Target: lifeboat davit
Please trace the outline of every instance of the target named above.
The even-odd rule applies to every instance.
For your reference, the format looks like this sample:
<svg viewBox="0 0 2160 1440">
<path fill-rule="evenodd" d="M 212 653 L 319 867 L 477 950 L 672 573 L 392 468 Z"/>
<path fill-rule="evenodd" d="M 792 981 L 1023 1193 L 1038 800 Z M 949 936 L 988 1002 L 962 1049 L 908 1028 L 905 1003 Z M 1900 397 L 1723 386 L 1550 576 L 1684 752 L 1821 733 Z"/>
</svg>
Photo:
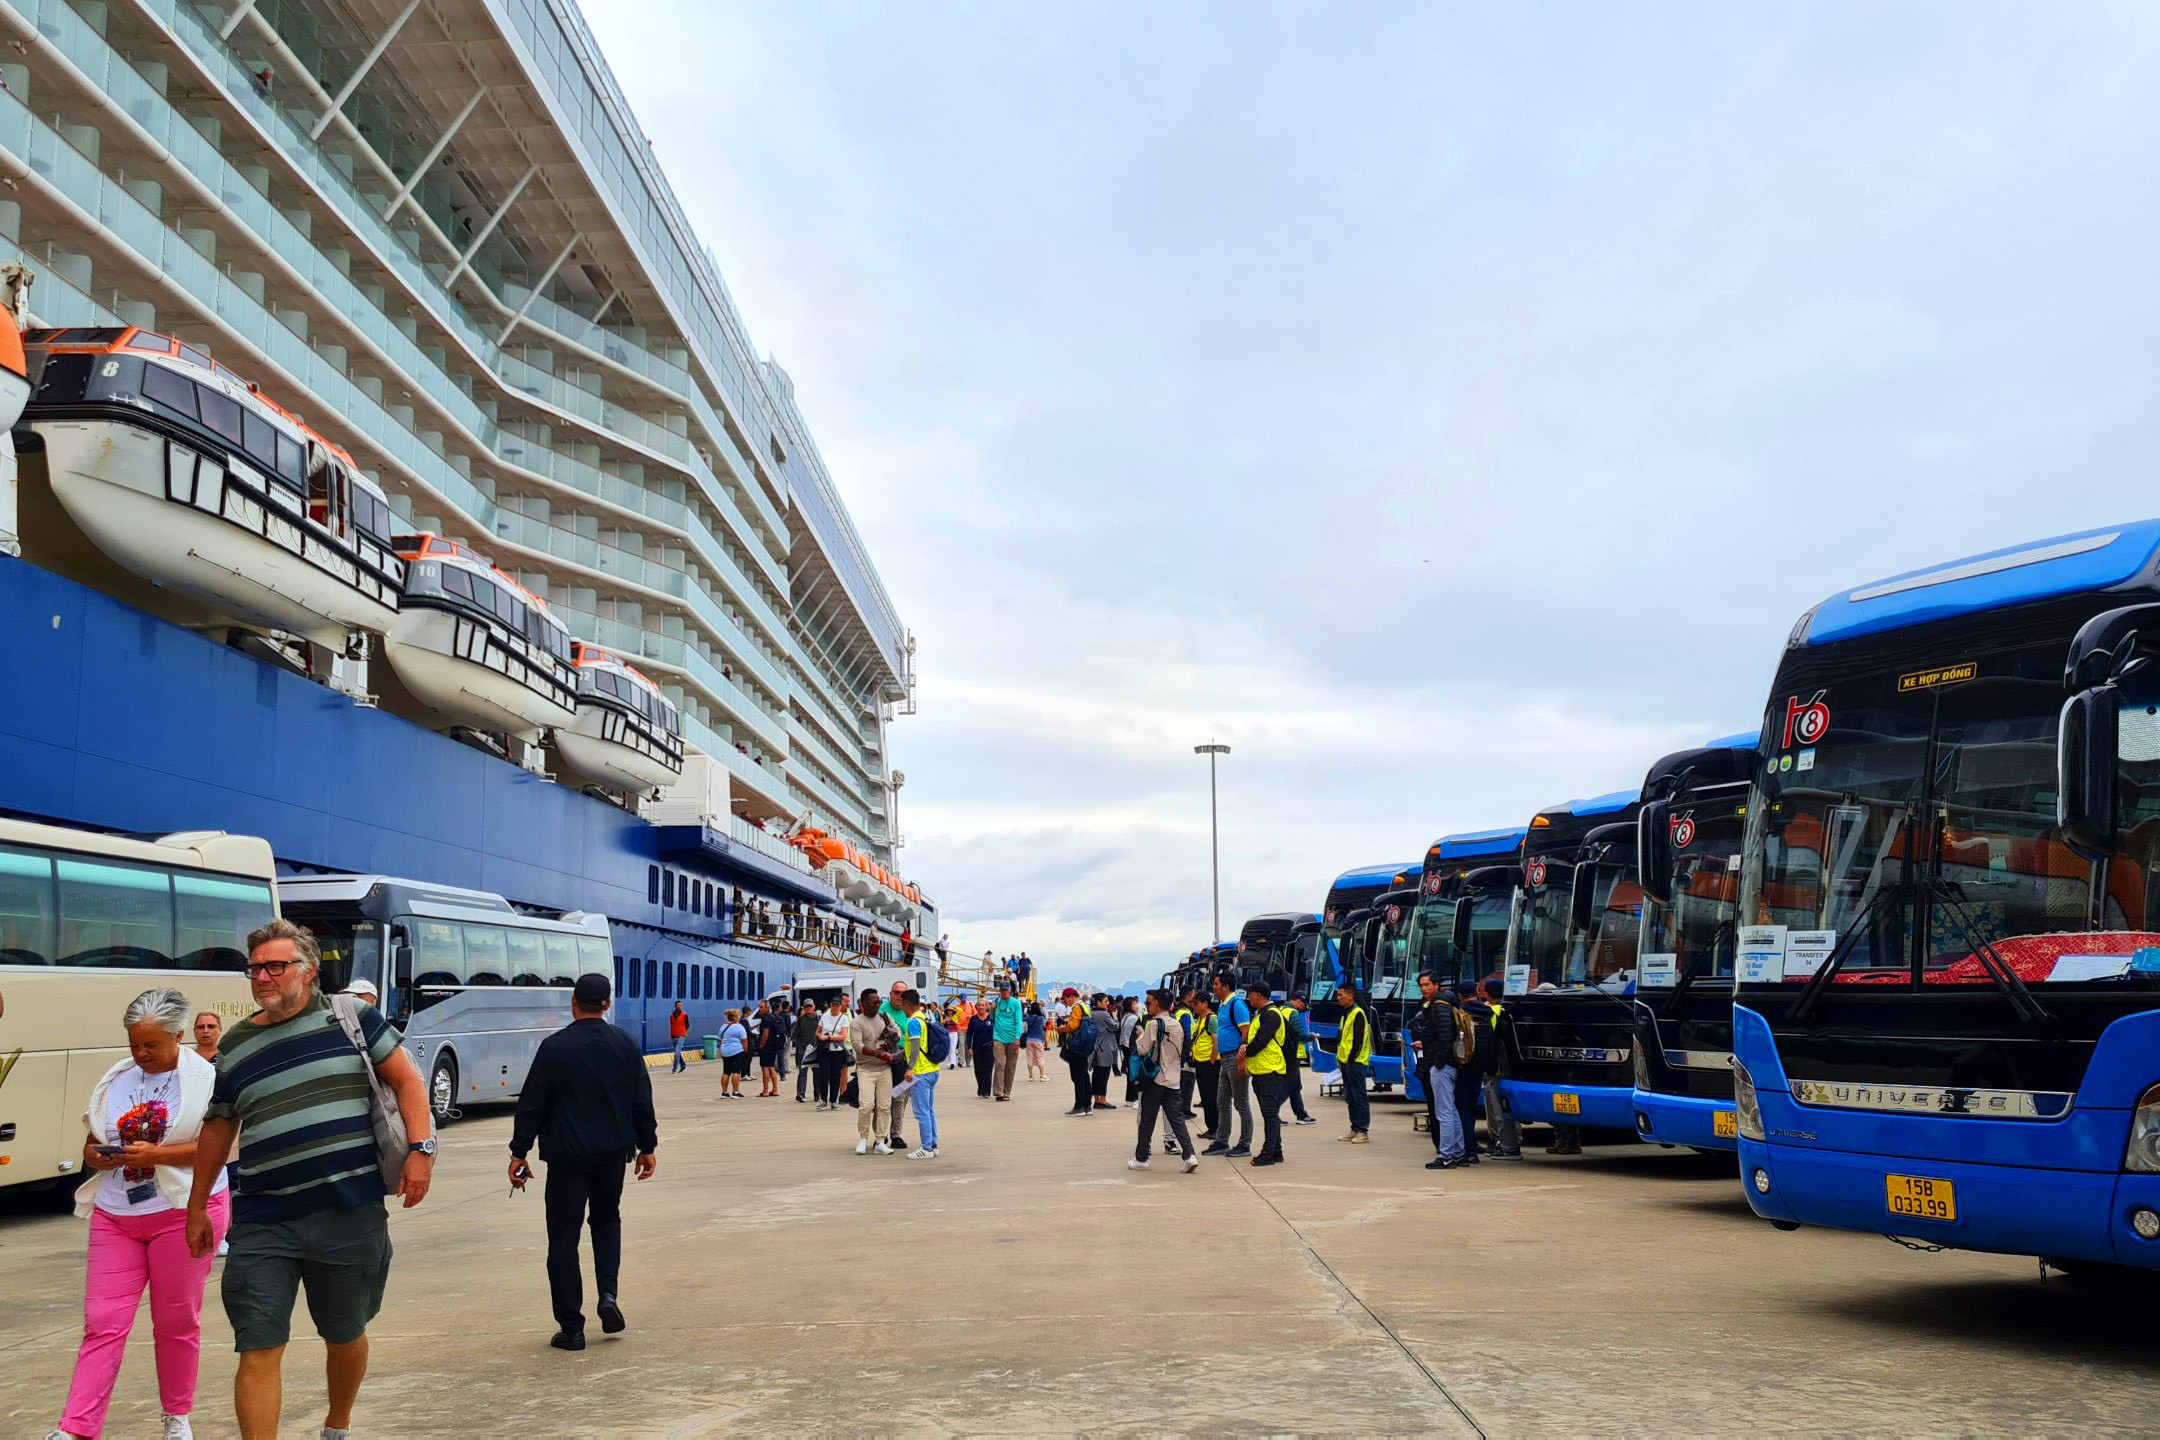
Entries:
<svg viewBox="0 0 2160 1440">
<path fill-rule="evenodd" d="M 614 654 L 598 646 L 573 641 L 573 662 L 578 685 L 574 723 L 554 730 L 554 746 L 566 765 L 576 772 L 617 790 L 640 792 L 669 786 L 680 776 L 684 764 L 680 715 L 656 684 Z"/>
<path fill-rule="evenodd" d="M 29 332 L 23 339 L 39 378 L 21 419 L 42 440 L 53 495 L 91 542 L 120 565 L 245 627 L 286 632 L 325 646 L 340 646 L 354 632 L 387 632 L 396 617 L 404 567 L 392 548 L 393 513 L 380 487 L 361 474 L 351 458 L 196 347 L 134 327 L 79 327 Z"/>
<path fill-rule="evenodd" d="M 445 723 L 534 743 L 545 730 L 569 728 L 575 718 L 577 687 L 569 632 L 541 600 L 463 543 L 430 535 L 395 536 L 395 551 L 408 567 L 399 611 L 385 638 L 384 651 L 397 676 L 416 701 L 436 713 Z"/>
</svg>

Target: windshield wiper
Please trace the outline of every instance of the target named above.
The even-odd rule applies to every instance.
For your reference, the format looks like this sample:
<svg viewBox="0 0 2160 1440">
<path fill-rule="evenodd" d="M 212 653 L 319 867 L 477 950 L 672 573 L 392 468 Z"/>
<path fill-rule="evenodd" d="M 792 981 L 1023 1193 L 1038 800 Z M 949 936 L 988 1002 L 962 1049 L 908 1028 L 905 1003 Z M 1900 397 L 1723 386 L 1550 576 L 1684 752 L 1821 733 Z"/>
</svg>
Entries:
<svg viewBox="0 0 2160 1440">
<path fill-rule="evenodd" d="M 1977 924 L 1963 903 L 1962 886 L 1936 873 L 1926 878 L 1928 892 L 1946 906 L 1978 960 L 1994 982 L 2004 992 L 2019 1015 L 2029 1023 L 2041 1023 L 2051 1019 L 2050 1014 L 1995 948 L 1992 942 L 1982 937 Z"/>
<path fill-rule="evenodd" d="M 1878 907 L 1889 897 L 1903 895 L 1912 882 L 1906 877 L 1878 887 L 1847 924 L 1831 952 L 1807 982 L 1795 1002 L 1789 1017 L 1792 1021 L 1802 1021 L 1807 1017 L 1861 937 L 1868 933 L 1867 922 Z"/>
<path fill-rule="evenodd" d="M 1695 980 L 1709 965 L 1714 963 L 1722 942 L 1736 935 L 1736 918 L 1727 918 L 1718 925 L 1705 949 L 1693 956 L 1679 977 L 1670 998 L 1671 1003 L 1676 1007 Z"/>
</svg>

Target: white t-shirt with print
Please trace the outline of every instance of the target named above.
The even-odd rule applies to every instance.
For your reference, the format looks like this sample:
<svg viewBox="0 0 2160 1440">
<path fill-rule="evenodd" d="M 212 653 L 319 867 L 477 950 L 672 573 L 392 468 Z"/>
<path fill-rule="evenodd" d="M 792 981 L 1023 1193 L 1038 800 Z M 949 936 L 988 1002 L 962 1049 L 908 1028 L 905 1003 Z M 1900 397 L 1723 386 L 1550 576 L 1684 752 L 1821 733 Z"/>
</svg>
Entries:
<svg viewBox="0 0 2160 1440">
<path fill-rule="evenodd" d="M 122 1121 L 141 1108 L 137 1138 L 155 1144 L 164 1142 L 166 1128 L 179 1108 L 179 1073 L 177 1069 L 153 1076 L 132 1065 L 111 1083 L 107 1091 L 106 1130 L 118 1145 L 130 1142 L 119 1130 Z M 156 1185 L 154 1170 L 133 1171 L 125 1168 L 106 1171 L 95 1195 L 96 1208 L 115 1215 L 149 1215 L 174 1209 Z M 227 1185 L 226 1172 L 220 1167 L 212 1193 L 223 1192 Z M 162 1124 L 156 1122 L 155 1106 L 162 1106 L 167 1120 Z"/>
</svg>

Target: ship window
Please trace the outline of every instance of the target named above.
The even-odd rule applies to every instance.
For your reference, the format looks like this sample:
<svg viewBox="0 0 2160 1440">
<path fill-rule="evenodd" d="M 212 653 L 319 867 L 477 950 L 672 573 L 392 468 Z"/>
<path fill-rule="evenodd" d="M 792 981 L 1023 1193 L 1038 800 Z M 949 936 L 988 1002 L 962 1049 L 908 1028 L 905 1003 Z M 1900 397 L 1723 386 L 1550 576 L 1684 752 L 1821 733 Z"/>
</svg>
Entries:
<svg viewBox="0 0 2160 1440">
<path fill-rule="evenodd" d="M 51 860 L 45 857 L 0 848 L 0 965 L 46 965 L 51 963 L 56 911 Z"/>
<path fill-rule="evenodd" d="M 177 872 L 173 877 L 176 938 L 174 948 L 175 969 L 198 971 L 240 972 L 246 961 L 246 935 L 276 914 L 269 886 L 260 882 Z"/>
<path fill-rule="evenodd" d="M 499 986 L 506 983 L 509 972 L 507 938 L 504 928 L 487 925 L 469 925 L 464 928 L 465 957 L 468 970 L 466 983 L 477 986 Z"/>
<path fill-rule="evenodd" d="M 511 984 L 519 986 L 541 986 L 547 984 L 544 937 L 538 932 L 513 928 L 506 931 L 507 971 Z"/>
<path fill-rule="evenodd" d="M 277 433 L 266 418 L 253 411 L 243 411 L 243 428 L 246 450 L 265 469 L 275 471 Z"/>
<path fill-rule="evenodd" d="M 182 343 L 179 348 L 180 357 L 190 363 L 206 369 L 213 369 L 213 363 L 206 353 L 190 345 Z"/>
<path fill-rule="evenodd" d="M 239 446 L 243 441 L 242 409 L 238 402 L 226 395 L 206 387 L 199 387 L 198 400 L 202 422 L 234 444 Z"/>
<path fill-rule="evenodd" d="M 144 366 L 142 389 L 146 398 L 182 417 L 193 419 L 197 417 L 196 388 L 192 381 L 165 367 L 153 364 Z"/>
<path fill-rule="evenodd" d="M 616 995 L 621 998 L 629 998 L 630 992 L 625 990 L 625 983 L 630 967 L 626 967 L 624 960 L 619 956 L 613 956 L 614 987 Z"/>
<path fill-rule="evenodd" d="M 139 332 L 125 343 L 127 348 L 161 354 L 171 355 L 174 349 L 174 342 L 165 337 L 145 332 Z"/>
<path fill-rule="evenodd" d="M 659 904 L 659 871 L 657 866 L 648 866 L 648 904 Z"/>
<path fill-rule="evenodd" d="M 483 611 L 492 612 L 495 607 L 495 587 L 492 581 L 478 576 L 468 576 L 472 602 Z"/>
<path fill-rule="evenodd" d="M 66 332 L 69 344 L 82 345 L 110 345 L 116 343 L 124 333 L 124 327 L 90 327 Z"/>
<path fill-rule="evenodd" d="M 672 986 L 674 967 L 662 961 L 658 967 L 658 998 L 667 999 L 674 998 Z"/>
<path fill-rule="evenodd" d="M 291 437 L 279 433 L 276 437 L 276 470 L 292 482 L 304 482 L 304 450 L 300 443 Z"/>
<path fill-rule="evenodd" d="M 443 592 L 452 597 L 467 600 L 473 600 L 472 585 L 472 578 L 468 572 L 455 566 L 443 565 L 441 569 L 441 587 Z"/>
<path fill-rule="evenodd" d="M 664 908 L 675 908 L 675 873 L 671 870 L 663 871 L 662 888 L 662 903 Z"/>
<path fill-rule="evenodd" d="M 675 967 L 678 994 L 688 996 L 688 986 L 690 978 L 690 968 L 686 963 L 678 962 Z"/>
<path fill-rule="evenodd" d="M 524 614 L 526 607 L 518 593 L 498 583 L 493 607 L 496 615 L 508 626 L 511 634 L 521 636 L 525 633 Z"/>
</svg>

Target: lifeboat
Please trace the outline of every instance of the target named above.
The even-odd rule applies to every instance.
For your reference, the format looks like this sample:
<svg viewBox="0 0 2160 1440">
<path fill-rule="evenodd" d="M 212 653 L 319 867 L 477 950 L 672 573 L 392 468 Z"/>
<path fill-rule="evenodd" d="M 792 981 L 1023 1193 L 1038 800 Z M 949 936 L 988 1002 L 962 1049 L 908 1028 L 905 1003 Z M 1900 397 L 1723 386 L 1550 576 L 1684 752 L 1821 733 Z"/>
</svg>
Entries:
<svg viewBox="0 0 2160 1440">
<path fill-rule="evenodd" d="M 346 454 L 197 348 L 134 326 L 33 330 L 24 337 L 29 363 L 39 376 L 21 419 L 42 441 L 53 495 L 90 541 L 119 565 L 246 628 L 285 632 L 325 646 L 342 646 L 354 632 L 386 633 L 396 617 L 404 568 L 392 547 L 392 513 L 386 497 Z"/>
<path fill-rule="evenodd" d="M 432 535 L 395 536 L 394 550 L 407 566 L 398 616 L 385 637 L 384 653 L 410 696 L 447 724 L 535 743 L 544 731 L 569 729 L 576 718 L 578 686 L 569 631 L 537 597 L 464 544 Z"/>
<path fill-rule="evenodd" d="M 574 723 L 555 730 L 554 745 L 566 766 L 611 788 L 635 792 L 654 790 L 672 784 L 684 768 L 681 723 L 676 708 L 652 681 L 608 650 L 582 642 L 573 642 L 573 662 L 577 687 Z"/>
</svg>

